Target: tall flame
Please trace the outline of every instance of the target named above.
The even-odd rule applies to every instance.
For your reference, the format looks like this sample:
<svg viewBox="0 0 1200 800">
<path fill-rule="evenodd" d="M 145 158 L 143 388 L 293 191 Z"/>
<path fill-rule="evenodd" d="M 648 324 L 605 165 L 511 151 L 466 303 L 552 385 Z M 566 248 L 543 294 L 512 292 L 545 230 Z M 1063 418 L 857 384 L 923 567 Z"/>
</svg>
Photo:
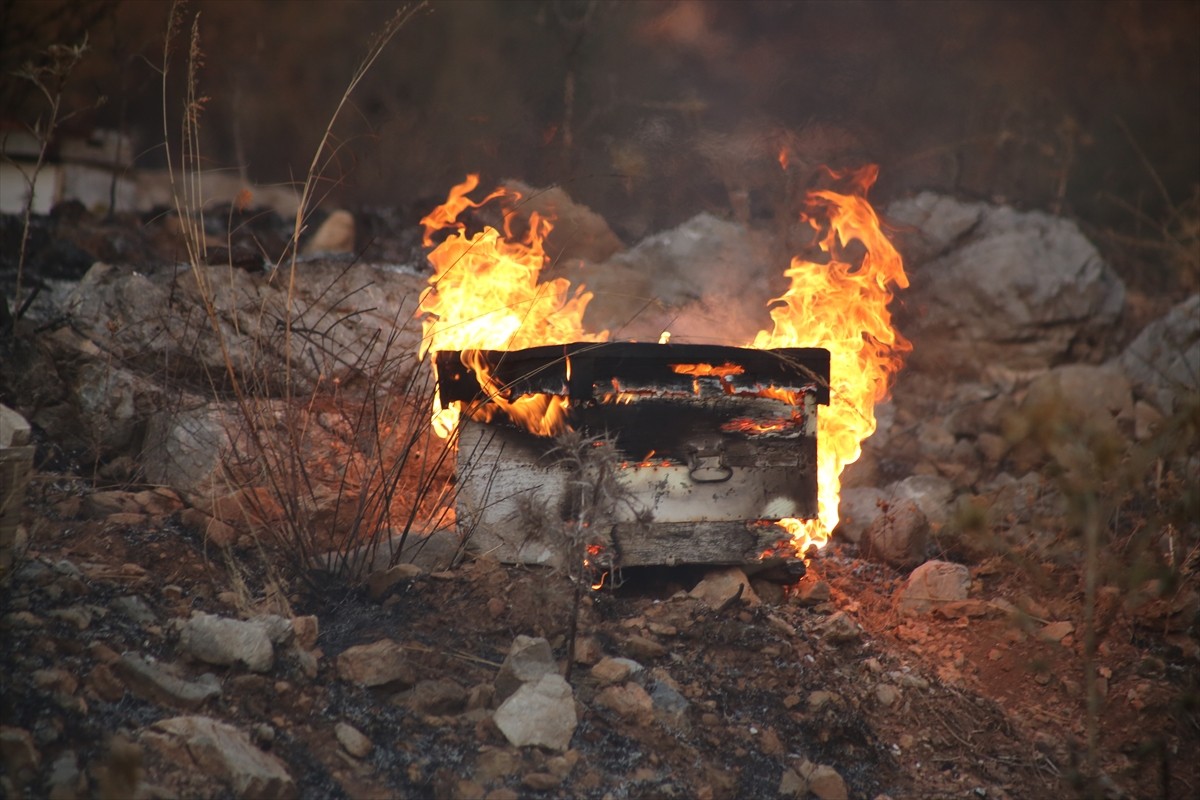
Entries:
<svg viewBox="0 0 1200 800">
<path fill-rule="evenodd" d="M 450 228 L 454 231 L 427 256 L 435 271 L 420 299 L 418 310 L 423 319 L 422 357 L 429 351 L 464 351 L 464 364 L 472 369 L 493 404 L 474 410 L 487 418 L 500 411 L 539 434 L 548 435 L 562 430 L 565 399 L 553 395 L 529 396 L 512 399 L 503 396 L 481 360 L 465 351 L 482 350 L 516 350 L 543 344 L 606 340 L 607 331 L 592 336 L 583 330 L 582 317 L 592 294 L 580 287 L 572 293 L 567 278 L 540 282 L 539 274 L 547 259 L 543 244 L 553 225 L 535 212 L 530 215 L 528 230 L 522 239 L 514 236 L 510 226 L 511 215 L 506 215 L 503 234 L 489 225 L 470 237 L 458 218 L 467 208 L 478 208 L 497 198 L 521 199 L 499 188 L 477 203 L 466 196 L 478 186 L 478 175 L 473 174 L 452 189 L 448 200 L 420 221 L 425 228 L 424 243 L 431 247 L 433 232 Z M 447 437 L 456 425 L 460 410 L 457 403 L 443 409 L 435 396 L 434 425 L 440 436 Z"/>
<path fill-rule="evenodd" d="M 861 444 L 875 429 L 874 405 L 887 396 L 889 379 L 901 366 L 903 356 L 912 345 L 892 327 L 888 305 L 893 297 L 893 287 L 905 288 L 908 284 L 900 255 L 883 233 L 879 219 L 865 197 L 878 175 L 877 167 L 871 165 L 851 173 L 828 172 L 836 186 L 845 187 L 844 192 L 827 189 L 810 192 L 802 219 L 817 232 L 817 245 L 827 259 L 820 263 L 795 257 L 784 275 L 791 280 L 790 288 L 772 303 L 773 331 L 761 330 L 751 345 L 756 348 L 823 347 L 831 352 L 830 404 L 818 413 L 818 520 L 805 521 L 792 519 L 779 521 L 793 537 L 793 545 L 802 553 L 812 544 L 823 547 L 837 523 L 841 472 L 861 456 Z M 856 259 L 846 251 L 861 252 Z"/>
</svg>

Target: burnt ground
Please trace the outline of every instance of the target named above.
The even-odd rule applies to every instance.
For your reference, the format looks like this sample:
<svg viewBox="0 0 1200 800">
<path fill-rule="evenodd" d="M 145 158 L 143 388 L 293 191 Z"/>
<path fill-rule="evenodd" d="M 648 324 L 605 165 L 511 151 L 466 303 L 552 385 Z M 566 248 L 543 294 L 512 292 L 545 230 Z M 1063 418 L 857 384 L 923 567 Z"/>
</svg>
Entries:
<svg viewBox="0 0 1200 800">
<path fill-rule="evenodd" d="M 1082 626 L 1077 574 L 1049 569 L 1038 586 L 994 561 L 973 566 L 977 602 L 935 617 L 901 618 L 890 600 L 903 574 L 859 558 L 853 545 L 833 544 L 810 564 L 808 576 L 787 591 L 758 582 L 764 603 L 737 602 L 718 611 L 685 594 L 701 574 L 694 570 L 645 570 L 629 574 L 621 588 L 588 594 L 580 610 L 581 659 L 594 663 L 598 653 L 633 658 L 645 667 L 651 686 L 666 682 L 684 698 L 679 708 L 618 711 L 595 702 L 600 688 L 584 662 L 571 675 L 580 716 L 563 778 L 544 779 L 555 753 L 511 747 L 491 722 L 484 698 L 515 635 L 545 636 L 561 660 L 572 609 L 572 584 L 561 574 L 482 559 L 402 582 L 377 599 L 339 587 L 290 597 L 293 613 L 319 618 L 318 668 L 312 677 L 289 655 L 266 674 L 188 662 L 179 655 L 177 621 L 197 611 L 236 616 L 243 603 L 235 588 L 243 582 L 202 539 L 167 516 L 134 524 L 89 511 L 80 482 L 43 473 L 25 513 L 38 538 L 28 560 L 5 589 L 4 724 L 33 732 L 42 760 L 27 796 L 41 796 L 56 756 L 70 750 L 95 787 L 103 768 L 116 762 L 111 742 L 180 709 L 138 697 L 110 677 L 113 655 L 131 650 L 179 666 L 187 678 L 215 670 L 223 693 L 197 711 L 254 733 L 260 745 L 283 760 L 305 797 L 470 797 L 508 787 L 521 797 L 778 797 L 782 774 L 806 761 L 834 767 L 854 797 L 1035 797 L 1080 795 L 1086 733 L 1080 643 L 1071 635 L 1047 642 L 1028 616 L 1024 624 L 989 601 L 1043 604 L 1052 617 Z M 1112 619 L 1099 660 L 1107 683 L 1100 732 L 1106 796 L 1187 797 L 1197 785 L 1194 658 L 1120 612 Z M 371 690 L 339 682 L 334 664 L 340 651 L 382 638 L 403 643 L 419 678 L 459 687 L 421 699 L 412 691 Z M 143 765 L 151 796 L 222 796 L 219 787 L 145 755 Z M 338 745 L 333 726 L 347 721 L 375 743 L 369 755 L 353 759 Z M 146 612 L 136 621 L 114 600 L 141 597 Z"/>
<path fill-rule="evenodd" d="M 169 717 L 196 713 L 231 724 L 283 763 L 302 797 L 685 798 L 839 797 L 839 780 L 827 781 L 830 767 L 852 798 L 1192 797 L 1200 788 L 1200 722 L 1195 577 L 1159 589 L 1151 599 L 1101 593 L 1095 622 L 1098 714 L 1086 710 L 1084 573 L 1078 559 L 1039 558 L 1020 552 L 988 553 L 935 538 L 936 555 L 971 568 L 971 599 L 920 617 L 901 616 L 894 600 L 909 571 L 868 560 L 855 544 L 837 539 L 809 562 L 806 578 L 790 587 L 755 581 L 761 603 L 739 600 L 716 609 L 687 594 L 706 573 L 700 568 L 629 571 L 622 586 L 586 593 L 578 611 L 579 645 L 571 676 L 579 722 L 567 752 L 511 747 L 491 719 L 493 681 L 516 636 L 545 636 L 564 671 L 575 587 L 562 572 L 474 558 L 445 571 L 422 572 L 374 594 L 332 579 L 318 591 L 293 581 L 279 591 L 274 558 L 244 538 L 225 550 L 185 523 L 183 503 L 173 494 L 125 478 L 108 480 L 43 437 L 22 515 L 30 546 L 3 587 L 0 714 L 4 724 L 3 785 L 16 796 L 223 797 L 238 793 L 201 765 L 181 766 L 144 742 L 146 727 Z M 317 617 L 316 642 L 286 650 L 266 672 L 194 662 L 180 646 L 180 624 L 197 611 L 234 617 L 265 613 Z M 408 685 L 365 688 L 340 680 L 336 660 L 347 648 L 388 638 L 402 644 L 414 673 Z M 169 666 L 187 681 L 214 674 L 221 692 L 198 703 L 150 692 L 114 666 L 126 652 Z M 644 668 L 627 682 L 644 688 L 654 703 L 614 702 L 590 668 L 603 656 L 630 657 Z M 111 230 L 80 229 L 56 238 L 48 221 L 51 241 L 129 243 Z M 370 751 L 353 756 L 337 736 L 338 723 L 349 723 L 371 741 Z M 1096 724 L 1098 778 L 1087 781 L 1089 718 Z M 171 258 L 141 240 L 114 257 Z M 797 775 L 810 778 L 808 794 L 796 786 Z"/>
</svg>

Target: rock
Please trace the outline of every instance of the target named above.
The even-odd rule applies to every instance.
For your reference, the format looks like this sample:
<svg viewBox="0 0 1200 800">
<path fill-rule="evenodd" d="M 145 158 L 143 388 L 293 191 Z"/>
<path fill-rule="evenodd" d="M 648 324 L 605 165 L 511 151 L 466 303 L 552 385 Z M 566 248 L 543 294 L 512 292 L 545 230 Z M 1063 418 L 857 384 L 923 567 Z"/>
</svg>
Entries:
<svg viewBox="0 0 1200 800">
<path fill-rule="evenodd" d="M 567 751 L 577 723 L 573 694 L 570 685 L 557 673 L 542 674 L 538 680 L 522 684 L 496 711 L 493 718 L 496 725 L 512 745 L 517 747 L 538 746 L 559 751 Z"/>
<path fill-rule="evenodd" d="M 356 228 L 353 215 L 345 210 L 340 209 L 332 211 L 319 226 L 313 236 L 304 246 L 303 251 L 305 255 L 324 254 L 351 254 L 355 251 Z"/>
<path fill-rule="evenodd" d="M 643 667 L 636 661 L 626 658 L 605 657 L 595 664 L 591 669 L 590 673 L 600 686 L 605 686 L 623 681 L 635 672 L 641 671 Z"/>
<path fill-rule="evenodd" d="M 931 525 L 942 525 L 949 519 L 951 506 L 955 491 L 953 483 L 944 477 L 933 475 L 912 475 L 888 486 L 886 492 L 890 501 L 910 500 L 914 502 Z"/>
<path fill-rule="evenodd" d="M 959 202 L 927 193 L 891 205 L 888 217 L 915 227 L 930 245 L 908 254 L 911 283 L 904 306 L 914 311 L 897 320 L 914 345 L 910 366 L 935 370 L 949 367 L 968 374 L 978 374 L 984 366 L 999 363 L 1015 369 L 1037 368 L 1071 356 L 1086 357 L 1088 346 L 1108 338 L 1124 306 L 1125 286 L 1072 221 L 1038 212 L 1020 212 L 1008 207 Z"/>
<path fill-rule="evenodd" d="M 7 726 L 0 726 L 0 762 L 4 765 L 6 773 L 17 787 L 23 787 L 33 780 L 41 763 L 41 755 L 36 746 L 32 734 L 23 728 Z"/>
<path fill-rule="evenodd" d="M 550 791 L 557 787 L 562 783 L 562 779 L 550 773 L 544 772 L 526 773 L 522 778 L 522 784 L 527 787 L 536 791 Z"/>
<path fill-rule="evenodd" d="M 173 673 L 169 666 L 149 662 L 137 653 L 126 653 L 111 667 L 134 695 L 151 702 L 173 705 L 189 710 L 197 709 L 210 698 L 220 697 L 222 691 L 221 684 L 214 674 L 206 673 L 195 681 L 188 681 Z"/>
<path fill-rule="evenodd" d="M 689 702 L 677 689 L 666 682 L 660 680 L 653 683 L 650 695 L 654 708 L 658 711 L 671 716 L 678 716 L 683 714 L 689 706 Z"/>
<path fill-rule="evenodd" d="M 834 644 L 840 644 L 854 642 L 860 639 L 862 635 L 862 627 L 844 611 L 839 611 L 826 618 L 819 626 L 824 640 Z"/>
<path fill-rule="evenodd" d="M 806 579 L 797 584 L 798 590 L 796 598 L 801 605 L 816 605 L 828 601 L 831 596 L 831 585 L 825 581 L 817 579 Z"/>
<path fill-rule="evenodd" d="M 1147 325 L 1116 359 L 1130 381 L 1137 397 L 1150 403 L 1163 415 L 1169 416 L 1181 406 L 1181 399 L 1187 395 L 1200 392 L 1200 293 L 1173 307 L 1164 317 Z"/>
<path fill-rule="evenodd" d="M 413 686 L 416 682 L 416 675 L 402 646 L 390 639 L 382 639 L 373 643 L 351 647 L 341 653 L 336 662 L 338 677 L 342 680 L 367 687 L 374 687 L 395 684 L 403 686 Z"/>
<path fill-rule="evenodd" d="M 372 572 L 367 578 L 368 595 L 374 600 L 378 601 L 384 599 L 394 587 L 403 582 L 411 581 L 425 572 L 423 568 L 414 564 L 399 564 L 386 570 Z"/>
<path fill-rule="evenodd" d="M 338 741 L 348 754 L 356 758 L 364 758 L 370 753 L 374 746 L 370 739 L 348 723 L 340 722 L 335 725 L 335 735 Z"/>
<path fill-rule="evenodd" d="M 460 684 L 449 678 L 441 678 L 433 680 L 426 680 L 418 682 L 406 699 L 409 706 L 418 712 L 434 715 L 446 715 L 460 713 L 467 703 L 468 696 L 466 691 Z"/>
<path fill-rule="evenodd" d="M 809 693 L 809 711 L 819 711 L 831 703 L 835 703 L 838 698 L 835 693 L 818 688 L 818 690 Z"/>
<path fill-rule="evenodd" d="M 544 638 L 519 635 L 514 641 L 494 682 L 497 700 L 502 702 L 514 693 L 522 684 L 538 680 L 544 675 L 557 672 L 558 668 L 548 641 Z"/>
<path fill-rule="evenodd" d="M 886 708 L 892 707 L 900 698 L 900 690 L 895 686 L 890 684 L 883 683 L 876 685 L 875 692 L 876 698 L 880 705 Z"/>
<path fill-rule="evenodd" d="M 209 780 L 214 779 L 227 786 L 240 798 L 295 798 L 298 793 L 296 785 L 280 760 L 256 747 L 245 733 L 231 725 L 201 716 L 181 716 L 158 721 L 141 733 L 142 741 L 178 768 Z"/>
<path fill-rule="evenodd" d="M 1044 625 L 1038 632 L 1038 637 L 1045 641 L 1057 643 L 1062 641 L 1066 637 L 1074 632 L 1074 625 L 1069 621 L 1056 621 Z"/>
<path fill-rule="evenodd" d="M 653 700 L 641 686 L 633 682 L 629 682 L 619 686 L 610 686 L 601 691 L 595 698 L 596 704 L 612 710 L 621 717 L 640 724 L 648 723 L 653 717 Z"/>
<path fill-rule="evenodd" d="M 1085 420 L 1104 418 L 1122 421 L 1133 420 L 1133 401 L 1130 383 L 1119 365 L 1110 361 L 1104 365 L 1070 364 L 1054 368 L 1036 378 L 1030 383 L 1025 397 L 1020 406 L 1022 410 L 1043 412 L 1052 407 L 1057 413 Z"/>
<path fill-rule="evenodd" d="M 47 796 L 48 800 L 70 800 L 87 797 L 87 779 L 79 768 L 77 755 L 71 749 L 62 753 L 52 762 L 46 782 Z"/>
<path fill-rule="evenodd" d="M 583 319 L 587 330 L 620 329 L 622 338 L 655 341 L 663 330 L 671 330 L 674 341 L 711 341 L 715 330 L 720 330 L 722 339 L 731 343 L 751 343 L 759 329 L 770 325 L 763 300 L 784 289 L 780 267 L 788 259 L 771 235 L 703 212 L 674 229 L 651 235 L 632 248 L 600 264 L 565 265 L 557 272 L 595 293 Z M 767 287 L 763 294 L 744 291 L 747 285 Z"/>
<path fill-rule="evenodd" d="M 904 585 L 897 593 L 897 606 L 902 613 L 924 613 L 943 603 L 967 599 L 971 582 L 970 573 L 966 566 L 938 560 L 932 560 L 921 565 L 912 572 Z"/>
<path fill-rule="evenodd" d="M 865 554 L 871 559 L 884 562 L 897 567 L 910 567 L 920 563 L 924 560 L 929 530 L 929 523 L 921 509 L 913 500 L 900 499 L 888 502 L 883 514 L 875 519 L 864 531 L 862 541 Z"/>
<path fill-rule="evenodd" d="M 286 639 L 291 630 L 289 621 L 275 615 L 266 615 L 244 621 L 197 612 L 184 624 L 180 638 L 180 645 L 190 656 L 207 663 L 226 666 L 242 663 L 253 672 L 265 672 L 274 665 L 274 643 Z"/>
<path fill-rule="evenodd" d="M 730 567 L 709 571 L 701 581 L 689 592 L 690 596 L 699 599 L 713 609 L 723 609 L 735 601 L 739 601 L 751 606 L 759 604 L 759 600 L 755 594 L 745 573 L 739 567 Z"/>
<path fill-rule="evenodd" d="M 660 643 L 647 637 L 638 635 L 633 635 L 621 639 L 622 649 L 637 659 L 649 661 L 664 657 L 668 652 L 666 647 Z"/>
<path fill-rule="evenodd" d="M 305 650 L 312 650 L 316 645 L 319 634 L 319 622 L 318 617 L 311 615 L 292 617 L 291 624 L 297 646 Z"/>
<path fill-rule="evenodd" d="M 110 608 L 117 612 L 122 614 L 143 627 L 156 624 L 158 618 L 142 597 L 134 595 L 115 598 L 110 604 Z"/>
<path fill-rule="evenodd" d="M 833 767 L 826 765 L 818 765 L 806 777 L 808 783 L 809 791 L 821 800 L 848 800 L 848 789 L 843 778 Z"/>
<path fill-rule="evenodd" d="M 485 747 L 481 751 L 473 769 L 472 777 L 485 784 L 491 783 L 510 775 L 520 767 L 520 758 L 511 751 L 493 747 Z"/>
<path fill-rule="evenodd" d="M 577 638 L 575 646 L 575 662 L 584 665 L 593 665 L 600 661 L 603 656 L 603 651 L 599 642 L 595 637 L 589 636 Z"/>
<path fill-rule="evenodd" d="M 785 798 L 803 798 L 808 794 L 809 790 L 808 782 L 792 769 L 785 769 L 782 776 L 778 790 L 778 796 Z"/>
<path fill-rule="evenodd" d="M 838 508 L 839 520 L 835 533 L 841 538 L 854 543 L 859 543 L 866 528 L 882 514 L 881 505 L 885 500 L 886 492 L 874 487 L 853 487 L 844 489 L 841 495 Z"/>
<path fill-rule="evenodd" d="M 545 241 L 545 249 L 551 264 L 558 265 L 580 260 L 595 263 L 602 262 L 622 250 L 624 246 L 603 217 L 586 206 L 576 202 L 559 186 L 535 189 L 517 180 L 509 180 L 504 183 L 505 188 L 520 195 L 520 201 L 515 210 L 517 216 L 527 221 L 530 214 L 536 212 L 542 217 L 551 221 L 553 228 Z"/>
</svg>

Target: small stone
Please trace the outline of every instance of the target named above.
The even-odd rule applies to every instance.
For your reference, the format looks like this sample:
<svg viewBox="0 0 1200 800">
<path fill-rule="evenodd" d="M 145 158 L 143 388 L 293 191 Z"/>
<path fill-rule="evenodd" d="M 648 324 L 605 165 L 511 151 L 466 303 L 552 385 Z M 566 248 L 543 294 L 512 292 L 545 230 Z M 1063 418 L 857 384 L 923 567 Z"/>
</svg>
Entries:
<svg viewBox="0 0 1200 800">
<path fill-rule="evenodd" d="M 113 672 L 123 680 L 127 688 L 135 695 L 148 701 L 175 705 L 189 710 L 197 708 L 209 699 L 220 696 L 222 692 L 221 684 L 213 674 L 207 672 L 195 681 L 188 681 L 174 674 L 168 666 L 150 662 L 135 653 L 126 653 L 113 666 Z"/>
<path fill-rule="evenodd" d="M 862 630 L 858 623 L 844 611 L 838 611 L 826 619 L 820 626 L 825 640 L 833 644 L 843 644 L 857 641 L 861 638 Z"/>
<path fill-rule="evenodd" d="M 650 721 L 653 711 L 653 700 L 639 684 L 629 682 L 621 686 L 612 686 L 605 689 L 598 694 L 595 699 L 596 703 L 613 711 L 623 718 L 642 723 Z"/>
<path fill-rule="evenodd" d="M 575 646 L 575 662 L 584 665 L 593 665 L 599 662 L 603 656 L 603 651 L 599 643 L 595 637 L 588 636 L 577 638 Z"/>
<path fill-rule="evenodd" d="M 536 772 L 527 774 L 522 777 L 522 784 L 527 787 L 536 791 L 549 791 L 559 786 L 563 782 L 560 778 L 548 772 Z"/>
<path fill-rule="evenodd" d="M 810 712 L 817 712 L 837 699 L 837 695 L 832 692 L 824 690 L 817 690 L 810 693 L 807 703 Z"/>
<path fill-rule="evenodd" d="M 822 800 L 848 800 L 848 790 L 844 780 L 832 766 L 821 765 L 816 767 L 808 777 L 809 791 Z"/>
<path fill-rule="evenodd" d="M 688 593 L 714 609 L 723 609 L 736 600 L 749 605 L 758 605 L 760 601 L 754 592 L 743 570 L 736 566 L 710 572 Z"/>
<path fill-rule="evenodd" d="M 963 565 L 943 561 L 933 560 L 925 563 L 913 570 L 904 586 L 898 592 L 897 606 L 902 613 L 917 614 L 926 612 L 939 605 L 948 602 L 966 600 L 971 582 L 969 569 Z"/>
<path fill-rule="evenodd" d="M 364 758 L 370 753 L 374 746 L 370 739 L 350 724 L 343 722 L 338 722 L 335 727 L 335 734 L 338 741 L 348 754 L 359 759 Z"/>
<path fill-rule="evenodd" d="M 578 722 L 571 686 L 558 673 L 547 673 L 535 682 L 526 683 L 502 703 L 493 716 L 496 725 L 512 745 L 517 747 L 538 746 L 560 751 L 567 749 Z"/>
<path fill-rule="evenodd" d="M 425 714 L 438 715 L 446 715 L 460 713 L 467 703 L 468 696 L 466 691 L 460 684 L 449 678 L 440 678 L 433 680 L 425 680 L 417 683 L 407 698 L 408 705 L 415 710 Z"/>
<path fill-rule="evenodd" d="M 477 760 L 472 774 L 475 779 L 486 784 L 509 776 L 517 769 L 520 764 L 519 758 L 511 751 L 492 747 L 488 747 L 481 752 Z"/>
<path fill-rule="evenodd" d="M 826 581 L 818 579 L 806 580 L 801 581 L 797 586 L 798 590 L 795 596 L 800 605 L 815 605 L 828 601 L 831 596 L 831 587 Z"/>
<path fill-rule="evenodd" d="M 497 700 L 502 701 L 508 698 L 522 685 L 539 679 L 544 675 L 557 672 L 557 666 L 548 641 L 544 638 L 520 635 L 515 638 L 494 682 Z"/>
<path fill-rule="evenodd" d="M 1069 621 L 1056 621 L 1044 625 L 1038 633 L 1038 637 L 1047 642 L 1062 642 L 1063 639 L 1074 632 L 1074 625 Z"/>
<path fill-rule="evenodd" d="M 504 600 L 498 597 L 491 597 L 487 602 L 486 607 L 489 615 L 494 619 L 499 618 L 505 611 L 507 606 Z"/>
<path fill-rule="evenodd" d="M 888 708 L 892 707 L 900 699 L 900 691 L 896 686 L 884 683 L 877 686 L 875 690 L 875 694 L 878 701 L 883 707 Z"/>
<path fill-rule="evenodd" d="M 683 714 L 689 706 L 689 702 L 680 692 L 665 681 L 656 681 L 653 686 L 650 696 L 656 709 L 667 714 L 675 716 Z"/>
<path fill-rule="evenodd" d="M 653 660 L 661 658 L 667 654 L 667 648 L 661 644 L 649 638 L 637 635 L 633 635 L 624 639 L 622 643 L 623 649 L 636 659 L 645 660 Z"/>
<path fill-rule="evenodd" d="M 41 763 L 41 756 L 34 742 L 32 734 L 23 728 L 4 726 L 0 726 L 0 761 L 4 766 L 7 773 L 18 786 L 23 786 L 33 779 Z"/>
<path fill-rule="evenodd" d="M 863 533 L 862 542 L 867 557 L 898 567 L 915 566 L 923 561 L 929 530 L 928 520 L 915 501 L 906 498 L 892 500 L 881 515 L 872 520 Z"/>
<path fill-rule="evenodd" d="M 785 769 L 781 778 L 778 793 L 780 797 L 785 797 L 802 798 L 808 794 L 809 788 L 807 781 L 792 769 Z"/>
<path fill-rule="evenodd" d="M 411 686 L 416 683 L 416 675 L 402 646 L 390 639 L 382 639 L 373 643 L 351 647 L 341 653 L 336 662 L 338 677 L 342 680 L 368 687 L 382 686 L 392 684 Z"/>
<path fill-rule="evenodd" d="M 253 672 L 265 672 L 274 665 L 274 643 L 290 633 L 290 623 L 285 619 L 272 615 L 266 615 L 245 621 L 197 612 L 184 625 L 180 635 L 180 646 L 191 656 L 206 663 L 225 666 L 242 663 Z"/>
<path fill-rule="evenodd" d="M 195 771 L 230 787 L 235 795 L 241 797 L 279 798 L 286 800 L 297 796 L 297 788 L 280 759 L 257 748 L 245 733 L 231 725 L 201 716 L 187 716 L 160 720 L 141 733 L 143 741 L 160 752 L 165 759 L 183 769 Z"/>
<path fill-rule="evenodd" d="M 607 657 L 597 662 L 591 669 L 591 674 L 601 686 L 605 686 L 623 681 L 636 671 L 642 671 L 641 665 L 631 659 Z"/>
<path fill-rule="evenodd" d="M 319 619 L 315 616 L 310 615 L 306 616 L 293 617 L 291 622 L 297 645 L 306 650 L 312 650 L 316 645 L 319 634 Z"/>
</svg>

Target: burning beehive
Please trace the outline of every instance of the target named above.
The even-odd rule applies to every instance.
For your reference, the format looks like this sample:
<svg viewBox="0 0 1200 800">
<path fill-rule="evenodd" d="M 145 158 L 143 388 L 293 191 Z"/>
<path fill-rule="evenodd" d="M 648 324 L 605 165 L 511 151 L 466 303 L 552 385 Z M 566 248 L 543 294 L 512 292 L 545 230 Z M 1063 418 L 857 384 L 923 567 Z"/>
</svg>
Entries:
<svg viewBox="0 0 1200 800">
<path fill-rule="evenodd" d="M 607 332 L 588 333 L 581 322 L 591 294 L 563 279 L 539 280 L 546 258 L 542 245 L 552 223 L 533 214 L 524 238 L 489 227 L 469 236 L 458 218 L 466 210 L 505 196 L 499 189 L 477 203 L 467 196 L 477 187 L 476 175 L 453 189 L 448 200 L 423 220 L 428 247 L 434 231 L 455 228 L 428 256 L 436 271 L 420 303 L 425 335 L 422 354 L 432 351 L 440 389 L 433 407 L 434 426 L 443 436 L 458 436 L 459 527 L 500 558 L 544 562 L 557 560 L 552 543 L 530 534 L 543 527 L 571 523 L 570 488 L 579 478 L 555 464 L 555 436 L 571 430 L 594 437 L 593 445 L 618 453 L 626 502 L 585 535 L 620 564 L 735 563 L 759 557 L 783 538 L 785 551 L 802 554 L 812 545 L 823 546 L 836 524 L 841 470 L 860 456 L 862 441 L 874 431 L 873 405 L 882 398 L 908 344 L 891 326 L 888 308 L 894 286 L 907 286 L 902 264 L 865 197 L 877 174 L 873 166 L 851 173 L 828 173 L 831 188 L 811 190 L 802 220 L 814 230 L 814 259 L 794 258 L 786 274 L 792 286 L 769 308 L 774 330 L 762 330 L 752 343 L 686 344 L 607 342 Z"/>
<path fill-rule="evenodd" d="M 467 419 L 461 423 L 458 445 L 458 522 L 482 548 L 507 559 L 534 563 L 557 562 L 563 554 L 556 527 L 570 526 L 579 514 L 576 486 L 587 482 L 588 462 L 562 458 L 554 439 L 532 433 L 508 416 L 479 381 L 474 365 L 483 364 L 496 396 L 507 399 L 546 395 L 556 398 L 563 409 L 562 427 L 588 435 L 592 447 L 614 449 L 622 498 L 587 534 L 590 544 L 618 566 L 685 563 L 736 564 L 753 561 L 788 537 L 775 523 L 784 518 L 814 519 L 817 515 L 817 405 L 828 402 L 829 356 L 826 350 L 797 348 L 764 350 L 715 346 L 612 342 L 546 346 L 516 351 L 442 351 L 436 357 L 441 404 L 464 403 Z"/>
</svg>

